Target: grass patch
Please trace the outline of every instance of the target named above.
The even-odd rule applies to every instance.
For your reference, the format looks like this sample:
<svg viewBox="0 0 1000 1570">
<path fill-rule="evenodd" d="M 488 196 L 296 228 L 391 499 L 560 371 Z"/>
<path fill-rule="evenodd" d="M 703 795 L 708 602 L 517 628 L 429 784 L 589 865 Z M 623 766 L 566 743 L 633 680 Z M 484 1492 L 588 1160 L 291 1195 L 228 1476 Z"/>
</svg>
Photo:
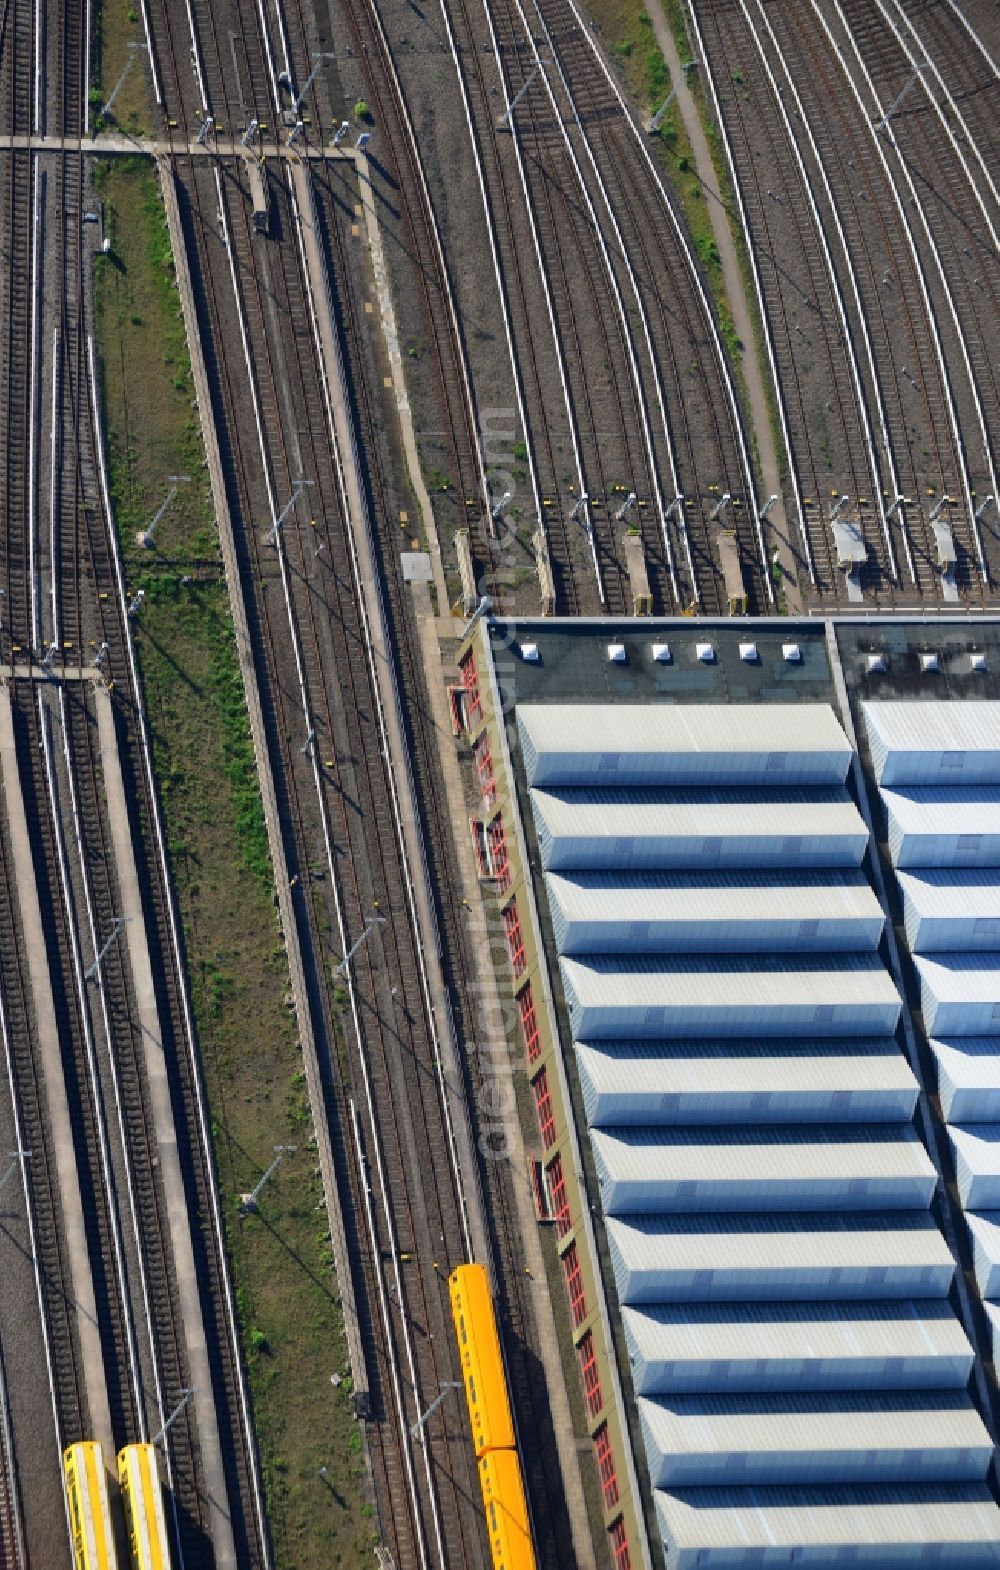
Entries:
<svg viewBox="0 0 1000 1570">
<path fill-rule="evenodd" d="M 151 87 L 151 74 L 138 0 L 93 0 L 91 20 L 91 44 L 89 96 L 92 132 L 100 127 L 115 128 L 136 136 L 146 136 L 155 122 L 155 107 Z M 102 120 L 99 111 L 113 92 L 132 53 L 136 58 L 116 99 L 110 116 Z"/>
<path fill-rule="evenodd" d="M 194 1009 L 208 1092 L 220 1184 L 277 1562 L 285 1570 L 321 1570 L 371 1561 L 372 1534 L 349 1378 L 334 1387 L 330 1375 L 347 1373 L 346 1351 L 299 1046 L 289 1002 L 287 961 L 279 931 L 261 801 L 205 467 L 173 267 L 154 171 L 143 158 L 104 160 L 97 173 L 114 249 L 96 266 L 95 312 L 114 503 L 130 587 L 144 587 L 147 597 L 136 622 L 137 644 L 172 869 L 181 908 Z M 237 1197 L 252 1187 L 272 1158 L 274 1143 L 297 1143 L 260 1197 L 260 1215 L 240 1220 Z M 134 540 L 164 497 L 169 473 L 189 473 L 157 532 L 153 551 Z"/>
</svg>

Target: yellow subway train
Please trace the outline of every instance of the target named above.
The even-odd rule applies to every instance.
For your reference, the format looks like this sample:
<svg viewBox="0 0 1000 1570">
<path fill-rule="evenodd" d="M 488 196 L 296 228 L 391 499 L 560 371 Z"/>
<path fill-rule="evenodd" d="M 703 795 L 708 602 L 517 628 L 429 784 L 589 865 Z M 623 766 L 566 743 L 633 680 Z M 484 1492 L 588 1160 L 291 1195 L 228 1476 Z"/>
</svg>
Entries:
<svg viewBox="0 0 1000 1570">
<path fill-rule="evenodd" d="M 460 1358 L 494 1570 L 537 1570 L 522 1474 L 488 1273 L 483 1265 L 471 1264 L 457 1267 L 449 1277 L 451 1309 Z"/>
</svg>

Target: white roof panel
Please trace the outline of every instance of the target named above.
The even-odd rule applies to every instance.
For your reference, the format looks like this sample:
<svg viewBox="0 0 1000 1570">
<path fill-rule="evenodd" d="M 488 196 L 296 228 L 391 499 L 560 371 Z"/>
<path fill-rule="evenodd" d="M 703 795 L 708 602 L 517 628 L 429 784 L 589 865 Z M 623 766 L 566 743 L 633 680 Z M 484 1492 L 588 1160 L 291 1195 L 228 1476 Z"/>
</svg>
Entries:
<svg viewBox="0 0 1000 1570">
<path fill-rule="evenodd" d="M 587 1118 L 593 1124 L 719 1122 L 873 1121 L 905 1119 L 912 1115 L 918 1085 L 894 1038 L 804 1043 L 756 1038 L 753 1042 L 643 1041 L 575 1044 Z"/>
<path fill-rule="evenodd" d="M 983 1298 L 1000 1297 L 1000 1211 L 977 1212 L 967 1211 L 965 1217 L 973 1245 L 975 1272 L 980 1292 Z"/>
<path fill-rule="evenodd" d="M 952 1146 L 956 1170 L 957 1185 L 963 1208 L 989 1211 L 1000 1208 L 1000 1124 L 987 1123 L 961 1126 L 949 1125 L 947 1131 Z"/>
<path fill-rule="evenodd" d="M 939 1230 L 927 1212 L 898 1212 L 888 1215 L 813 1212 L 799 1215 L 756 1215 L 666 1214 L 607 1218 L 606 1229 L 620 1298 L 626 1303 L 792 1301 L 898 1298 L 942 1298 L 949 1292 L 956 1264 Z"/>
<path fill-rule="evenodd" d="M 605 1212 L 611 1216 L 659 1211 L 824 1210 L 918 1209 L 929 1205 L 936 1181 L 935 1169 L 914 1130 L 908 1125 L 871 1128 L 697 1128 L 647 1127 L 591 1130 L 592 1149 Z"/>
<path fill-rule="evenodd" d="M 915 955 L 914 962 L 921 984 L 921 1004 L 928 1034 L 939 1037 L 958 1036 L 987 1036 L 1000 1034 L 1000 965 L 990 954 L 938 953 L 931 956 Z"/>
<path fill-rule="evenodd" d="M 1000 1120 L 1000 1037 L 957 1037 L 946 1040 L 930 1037 L 929 1043 L 937 1064 L 939 1094 L 945 1119 L 949 1122 Z"/>
<path fill-rule="evenodd" d="M 1000 865 L 1000 789 L 993 787 L 966 787 L 960 791 L 931 786 L 915 786 L 881 790 L 888 817 L 889 838 L 895 865 L 900 868 L 943 867 L 980 868 Z"/>
<path fill-rule="evenodd" d="M 881 906 L 861 871 L 789 872 L 777 870 L 752 872 L 585 872 L 547 875 L 546 882 L 559 952 L 572 953 L 628 950 L 636 952 L 794 948 L 860 949 L 877 947 L 884 923 Z"/>
<path fill-rule="evenodd" d="M 1000 917 L 1000 870 L 982 869 L 927 869 L 898 872 L 897 877 L 904 896 L 920 915 L 939 918 L 979 918 L 994 919 Z"/>
<path fill-rule="evenodd" d="M 813 1483 L 938 1482 L 947 1479 L 965 1483 L 983 1481 L 993 1453 L 991 1438 L 970 1399 L 960 1392 L 893 1392 L 639 1397 L 638 1408 L 654 1488 L 731 1485 L 738 1476 L 741 1485 Z"/>
<path fill-rule="evenodd" d="M 711 1564 L 732 1568 L 748 1564 L 747 1553 L 754 1553 L 753 1563 L 764 1566 L 787 1565 L 794 1551 L 797 1563 L 828 1570 L 839 1561 L 838 1549 L 849 1550 L 851 1564 L 870 1570 L 925 1563 L 930 1549 L 949 1570 L 980 1570 L 1000 1564 L 1000 1513 L 986 1485 L 847 1487 L 724 1488 L 654 1494 L 658 1521 L 668 1549 L 667 1570 L 693 1570 L 701 1550 L 712 1552 Z"/>
<path fill-rule="evenodd" d="M 939 1301 L 885 1302 L 672 1304 L 622 1309 L 623 1327 L 637 1393 L 809 1390 L 963 1388 L 973 1361 L 972 1347 L 949 1304 Z"/>
<path fill-rule="evenodd" d="M 665 1035 L 740 1036 L 753 1034 L 837 1036 L 850 1035 L 892 1035 L 899 1019 L 900 1001 L 891 977 L 875 954 L 810 957 L 794 954 L 786 956 L 595 956 L 560 959 L 574 1037 L 593 1040 L 660 1037 Z"/>
<path fill-rule="evenodd" d="M 1000 702 L 986 700 L 946 701 L 931 700 L 910 702 L 870 701 L 862 705 L 879 782 L 884 784 L 903 783 L 1000 783 Z"/>
<path fill-rule="evenodd" d="M 773 781 L 776 775 L 827 784 L 844 782 L 853 752 L 833 709 L 827 704 L 787 704 L 745 705 L 616 703 L 573 705 L 518 705 L 517 713 L 528 782 L 532 785 L 583 783 L 680 783 L 686 780 L 726 782 Z"/>
<path fill-rule="evenodd" d="M 840 867 L 859 867 L 868 843 L 868 830 L 854 802 L 843 789 L 836 787 L 813 792 L 791 789 L 756 792 L 717 789 L 625 792 L 617 790 L 532 790 L 531 799 L 545 867 L 552 870 L 611 869 L 621 872 L 659 868 Z"/>
</svg>

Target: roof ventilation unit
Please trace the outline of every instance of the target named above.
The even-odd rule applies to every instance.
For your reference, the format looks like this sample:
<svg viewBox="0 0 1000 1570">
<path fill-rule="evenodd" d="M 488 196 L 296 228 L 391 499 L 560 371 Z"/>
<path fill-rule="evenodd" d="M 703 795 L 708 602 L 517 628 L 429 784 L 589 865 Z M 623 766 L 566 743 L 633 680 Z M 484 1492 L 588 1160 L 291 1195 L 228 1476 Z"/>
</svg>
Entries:
<svg viewBox="0 0 1000 1570">
<path fill-rule="evenodd" d="M 520 653 L 523 660 L 527 662 L 536 663 L 540 662 L 540 657 L 537 644 L 528 642 L 521 645 Z"/>
<path fill-rule="evenodd" d="M 652 657 L 655 662 L 660 663 L 668 664 L 672 662 L 672 657 L 669 644 L 663 643 L 654 643 L 652 646 Z"/>
<path fill-rule="evenodd" d="M 869 673 L 879 673 L 886 671 L 886 662 L 883 654 L 876 652 L 871 652 L 866 657 L 866 671 Z"/>
<path fill-rule="evenodd" d="M 624 644 L 618 643 L 612 643 L 607 646 L 607 657 L 610 662 L 617 663 L 625 663 L 627 659 L 626 650 Z"/>
<path fill-rule="evenodd" d="M 700 661 L 706 663 L 713 663 L 715 658 L 715 653 L 713 644 L 704 642 L 700 642 L 695 645 L 696 658 Z"/>
<path fill-rule="evenodd" d="M 756 663 L 758 659 L 758 652 L 756 642 L 741 642 L 739 646 L 739 651 L 741 660 L 748 663 Z"/>
<path fill-rule="evenodd" d="M 933 652 L 925 652 L 920 654 L 920 668 L 923 673 L 932 673 L 939 671 L 939 664 L 938 655 Z"/>
<path fill-rule="evenodd" d="M 985 672 L 988 668 L 988 664 L 986 654 L 980 651 L 973 651 L 970 656 L 971 667 L 974 672 Z"/>
<path fill-rule="evenodd" d="M 783 658 L 786 662 L 795 663 L 801 662 L 802 656 L 800 646 L 796 643 L 786 643 L 782 645 L 782 652 Z"/>
</svg>

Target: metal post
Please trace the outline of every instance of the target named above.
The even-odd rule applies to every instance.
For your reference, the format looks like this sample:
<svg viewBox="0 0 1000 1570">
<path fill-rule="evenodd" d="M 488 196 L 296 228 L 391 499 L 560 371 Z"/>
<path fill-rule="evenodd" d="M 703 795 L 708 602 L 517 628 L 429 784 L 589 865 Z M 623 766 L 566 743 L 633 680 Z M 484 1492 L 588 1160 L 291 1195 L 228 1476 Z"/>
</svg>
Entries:
<svg viewBox="0 0 1000 1570">
<path fill-rule="evenodd" d="M 841 495 L 832 508 L 829 521 L 831 525 L 836 522 L 849 502 L 849 496 L 845 495 Z"/>
<path fill-rule="evenodd" d="M 478 622 L 492 611 L 493 603 L 491 596 L 485 595 L 480 598 L 479 604 L 467 624 L 462 635 L 462 641 L 466 638 Z"/>
<path fill-rule="evenodd" d="M 355 145 L 355 149 L 360 152 L 365 150 L 370 143 L 371 139 L 371 133 L 364 131 L 359 134 Z"/>
<path fill-rule="evenodd" d="M 295 483 L 291 497 L 273 523 L 271 528 L 264 537 L 264 543 L 269 544 L 275 543 L 283 523 L 296 504 L 301 490 L 315 483 L 304 478 L 299 478 Z"/>
<path fill-rule="evenodd" d="M 259 120 L 255 117 L 250 120 L 241 139 L 241 146 L 248 148 L 251 147 L 256 139 L 259 129 Z"/>
<path fill-rule="evenodd" d="M 107 641 L 103 641 L 94 660 L 94 668 L 100 672 L 109 653 L 109 645 Z"/>
<path fill-rule="evenodd" d="M 322 67 L 322 61 L 327 60 L 332 60 L 336 58 L 334 52 L 314 52 L 313 57 L 316 63 L 299 93 L 294 99 L 292 108 L 297 112 L 302 104 L 309 89 Z"/>
<path fill-rule="evenodd" d="M 295 146 L 302 134 L 304 127 L 304 123 L 301 119 L 297 119 L 289 134 L 287 141 L 287 145 L 291 147 Z"/>
<path fill-rule="evenodd" d="M 720 520 L 722 512 L 725 508 L 732 500 L 731 493 L 725 492 L 712 510 L 710 517 L 713 522 Z"/>
<path fill-rule="evenodd" d="M 677 493 L 666 508 L 665 516 L 668 521 L 671 517 L 676 515 L 679 521 L 683 523 L 683 510 L 684 498 L 682 494 Z"/>
<path fill-rule="evenodd" d="M 145 548 L 151 548 L 153 543 L 155 530 L 177 493 L 179 485 L 183 483 L 190 483 L 190 477 L 186 475 L 171 474 L 166 477 L 170 483 L 170 488 L 148 528 L 139 538 L 139 542 Z"/>
<path fill-rule="evenodd" d="M 51 675 L 55 656 L 59 651 L 59 642 L 53 641 L 47 648 L 45 653 L 41 662 L 43 669 Z"/>
<path fill-rule="evenodd" d="M 922 73 L 930 68 L 929 62 L 923 62 L 917 66 L 892 104 L 875 127 L 876 133 L 883 129 L 895 113 L 911 89 L 919 79 Z"/>
<path fill-rule="evenodd" d="M 129 53 L 124 67 L 107 101 L 101 111 L 101 118 L 108 116 L 130 72 L 139 50 L 145 50 L 147 46 L 144 42 L 133 41 L 128 44 Z"/>
<path fill-rule="evenodd" d="M 305 755 L 309 753 L 315 739 L 315 729 L 310 729 L 303 744 L 300 748 L 300 754 Z"/>
<path fill-rule="evenodd" d="M 679 84 L 673 86 L 667 98 L 660 106 L 650 120 L 647 131 L 652 134 L 658 131 L 678 91 Z M 686 80 L 689 71 L 700 63 L 695 58 L 681 66 Z"/>
<path fill-rule="evenodd" d="M 116 940 L 123 926 L 133 918 L 119 916 L 114 918 L 114 928 L 100 950 L 91 966 L 85 974 L 85 978 L 88 982 L 99 973 L 101 964 L 105 956 Z"/>
<path fill-rule="evenodd" d="M 981 520 L 990 506 L 994 501 L 994 497 L 990 493 L 984 500 L 975 511 L 974 516 L 977 525 Z M 0 590 L 0 595 L 2 595 L 3 590 Z"/>
<path fill-rule="evenodd" d="M 929 516 L 929 521 L 933 524 L 940 515 L 945 506 L 951 504 L 952 498 L 945 493 L 933 507 Z"/>
<path fill-rule="evenodd" d="M 462 1381 L 446 1381 L 441 1383 L 440 1392 L 424 1412 L 410 1428 L 410 1434 L 411 1438 L 421 1431 L 432 1414 L 445 1399 L 451 1390 L 463 1389 Z"/>
<path fill-rule="evenodd" d="M 127 609 L 127 613 L 130 618 L 134 617 L 144 602 L 146 595 L 144 589 L 139 589 L 128 605 Z"/>
<path fill-rule="evenodd" d="M 297 1145 L 282 1145 L 274 1145 L 275 1157 L 251 1192 L 242 1194 L 240 1202 L 240 1215 L 257 1212 L 257 1199 L 260 1193 L 281 1162 L 285 1154 L 297 1151 Z"/>
<path fill-rule="evenodd" d="M 761 522 L 765 521 L 774 505 L 776 505 L 779 499 L 778 495 L 773 493 L 769 496 L 760 509 L 758 517 Z"/>
<path fill-rule="evenodd" d="M 887 520 L 891 521 L 901 507 L 905 499 L 903 495 L 899 494 L 894 497 L 891 504 L 886 510 L 886 516 Z"/>
<path fill-rule="evenodd" d="M 513 493 L 509 488 L 493 507 L 491 515 L 494 522 L 499 521 L 502 515 L 504 510 L 513 498 Z"/>
<path fill-rule="evenodd" d="M 576 521 L 585 510 L 589 502 L 589 493 L 583 492 L 571 510 L 570 517 L 570 521 Z M 583 522 L 587 523 L 586 515 Z"/>
<path fill-rule="evenodd" d="M 349 121 L 343 120 L 334 134 L 332 140 L 332 145 L 336 147 L 340 146 L 350 132 L 351 126 Z"/>
<path fill-rule="evenodd" d="M 617 510 L 615 514 L 615 521 L 621 521 L 625 519 L 631 509 L 636 504 L 637 498 L 635 491 L 631 491 Z"/>
<path fill-rule="evenodd" d="M 33 1151 L 19 1149 L 8 1153 L 11 1159 L 9 1165 L 0 1178 L 0 1191 L 4 1188 L 16 1169 L 25 1161 L 32 1158 Z"/>
<path fill-rule="evenodd" d="M 527 76 L 515 96 L 509 103 L 505 112 L 498 121 L 498 129 L 503 129 L 510 121 L 515 109 L 527 92 L 534 78 L 542 69 L 543 62 L 539 59 Z"/>
<path fill-rule="evenodd" d="M 334 972 L 334 976 L 338 977 L 346 972 L 354 955 L 369 938 L 375 926 L 388 924 L 386 918 L 379 916 L 371 916 L 366 919 L 365 929 L 348 951 Z"/>
<path fill-rule="evenodd" d="M 209 134 L 215 123 L 213 115 L 209 114 L 206 117 L 196 136 L 196 145 L 203 145 L 207 140 Z"/>
<path fill-rule="evenodd" d="M 182 1399 L 166 1421 L 159 1432 L 151 1442 L 154 1445 L 159 1445 L 170 1428 L 181 1414 L 199 1387 L 185 1387 L 182 1391 Z"/>
</svg>

